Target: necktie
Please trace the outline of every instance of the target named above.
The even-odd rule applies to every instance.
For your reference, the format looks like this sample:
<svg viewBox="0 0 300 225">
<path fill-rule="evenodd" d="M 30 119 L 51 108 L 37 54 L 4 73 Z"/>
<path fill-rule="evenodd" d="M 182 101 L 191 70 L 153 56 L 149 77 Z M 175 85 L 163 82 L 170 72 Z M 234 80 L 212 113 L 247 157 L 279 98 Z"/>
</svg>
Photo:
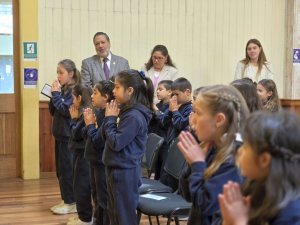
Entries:
<svg viewBox="0 0 300 225">
<path fill-rule="evenodd" d="M 107 64 L 108 59 L 106 58 L 104 58 L 103 61 L 103 70 L 107 81 L 108 79 L 109 81 L 109 73 L 110 71 Z"/>
</svg>

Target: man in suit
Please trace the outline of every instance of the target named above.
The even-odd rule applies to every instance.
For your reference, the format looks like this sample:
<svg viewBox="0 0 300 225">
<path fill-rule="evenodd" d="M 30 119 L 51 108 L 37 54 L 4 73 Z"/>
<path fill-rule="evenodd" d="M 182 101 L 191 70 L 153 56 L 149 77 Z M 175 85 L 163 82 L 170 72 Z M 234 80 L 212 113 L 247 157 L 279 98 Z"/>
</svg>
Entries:
<svg viewBox="0 0 300 225">
<path fill-rule="evenodd" d="M 106 33 L 102 32 L 97 32 L 94 36 L 93 40 L 95 48 L 97 54 L 82 61 L 82 66 L 81 70 L 82 82 L 88 86 L 93 87 L 97 83 L 102 80 L 107 80 L 121 71 L 129 69 L 129 65 L 127 60 L 125 58 L 115 55 L 110 52 L 110 38 Z"/>
</svg>

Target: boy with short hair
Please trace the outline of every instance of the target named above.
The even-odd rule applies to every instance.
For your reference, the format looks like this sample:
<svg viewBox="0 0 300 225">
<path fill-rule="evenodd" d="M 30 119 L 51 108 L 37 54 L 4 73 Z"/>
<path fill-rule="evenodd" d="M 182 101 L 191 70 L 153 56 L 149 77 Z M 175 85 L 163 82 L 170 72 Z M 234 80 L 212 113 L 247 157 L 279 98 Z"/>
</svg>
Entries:
<svg viewBox="0 0 300 225">
<path fill-rule="evenodd" d="M 181 77 L 173 81 L 171 88 L 172 94 L 169 105 L 169 109 L 165 112 L 161 118 L 161 121 L 164 127 L 168 129 L 166 139 L 167 146 L 169 147 L 171 143 L 180 133 L 180 132 L 189 128 L 189 116 L 192 111 L 192 86 L 190 82 L 185 78 Z M 170 186 L 175 190 L 178 188 L 178 181 L 175 181 L 163 171 L 163 173 L 160 180 L 164 183 Z"/>
</svg>

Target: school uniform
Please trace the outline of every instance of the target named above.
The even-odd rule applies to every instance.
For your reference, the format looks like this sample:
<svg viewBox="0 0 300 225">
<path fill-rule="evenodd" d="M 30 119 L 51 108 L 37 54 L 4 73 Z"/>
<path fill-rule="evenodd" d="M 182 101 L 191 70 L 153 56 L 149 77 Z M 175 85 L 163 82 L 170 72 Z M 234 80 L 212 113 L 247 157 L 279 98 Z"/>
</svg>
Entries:
<svg viewBox="0 0 300 225">
<path fill-rule="evenodd" d="M 69 108 L 73 101 L 72 98 L 72 86 L 63 86 L 61 92 L 55 91 L 52 92 L 52 97 L 49 103 L 49 109 L 50 113 L 53 117 L 52 128 L 52 133 L 55 139 L 55 155 L 56 173 L 59 183 L 61 197 L 65 204 L 71 204 L 75 202 L 74 198 L 73 187 L 73 174 L 72 170 L 73 164 L 73 153 L 69 150 L 68 146 L 68 142 L 71 134 L 70 125 L 71 119 L 69 111 Z"/>
<path fill-rule="evenodd" d="M 180 132 L 189 128 L 189 116 L 192 111 L 192 105 L 191 101 L 188 101 L 180 106 L 178 110 L 173 112 L 168 109 L 166 111 L 161 117 L 161 122 L 165 128 L 167 128 L 166 144 L 163 148 L 163 151 L 168 151 L 170 145 L 175 138 L 179 136 Z M 178 188 L 178 180 L 169 175 L 168 173 L 163 170 L 161 170 L 161 174 L 160 181 L 166 185 L 170 186 L 175 192 Z M 167 156 L 165 153 L 165 157 L 164 161 L 166 160 Z"/>
<path fill-rule="evenodd" d="M 279 211 L 278 215 L 272 220 L 268 223 L 271 225 L 300 225 L 300 197 L 298 197 L 298 198 L 288 204 L 286 207 Z"/>
<path fill-rule="evenodd" d="M 213 147 L 208 150 L 208 154 L 204 162 L 198 162 L 194 163 L 187 169 L 179 180 L 180 186 L 179 190 L 183 197 L 188 201 L 192 202 L 192 206 L 188 222 L 188 225 L 207 225 L 216 224 L 214 219 L 220 217 L 220 210 L 218 200 L 218 194 L 222 193 L 223 189 L 223 185 L 230 181 L 241 183 L 243 180 L 237 167 L 235 164 L 235 160 L 233 156 L 220 165 L 219 169 L 208 180 L 204 180 L 204 173 L 207 168 L 212 164 L 215 158 L 217 153 L 217 148 Z M 236 143 L 237 147 L 242 143 Z"/>
<path fill-rule="evenodd" d="M 109 219 L 107 209 L 107 189 L 106 180 L 105 167 L 102 161 L 102 157 L 105 143 L 105 141 L 102 137 L 100 127 L 102 125 L 105 114 L 105 110 L 97 110 L 95 114 L 96 114 L 96 118 L 97 128 L 95 124 L 91 124 L 86 127 L 87 137 L 85 149 L 85 157 L 90 163 L 90 181 L 93 201 L 94 203 L 94 218 L 93 225 L 109 225 Z"/>
<path fill-rule="evenodd" d="M 82 115 L 77 119 L 72 119 L 71 124 L 71 137 L 69 143 L 69 148 L 74 152 L 73 173 L 74 178 L 73 183 L 74 195 L 76 202 L 77 211 L 79 219 L 84 222 L 88 222 L 92 221 L 92 214 L 93 210 L 91 200 L 91 191 L 89 179 L 89 165 L 88 161 L 84 158 L 85 142 L 84 137 L 84 133 L 85 125 L 83 115 Z"/>
<path fill-rule="evenodd" d="M 136 210 L 138 203 L 139 194 L 138 189 L 141 184 L 140 177 L 140 166 L 143 155 L 145 151 L 146 143 L 147 139 L 148 125 L 152 115 L 150 109 L 141 104 L 135 104 L 135 105 L 121 109 L 118 121 L 116 116 L 111 116 L 105 117 L 101 129 L 106 142 L 102 158 L 106 168 L 108 199 L 108 210 L 111 225 L 137 225 L 137 219 Z"/>
</svg>

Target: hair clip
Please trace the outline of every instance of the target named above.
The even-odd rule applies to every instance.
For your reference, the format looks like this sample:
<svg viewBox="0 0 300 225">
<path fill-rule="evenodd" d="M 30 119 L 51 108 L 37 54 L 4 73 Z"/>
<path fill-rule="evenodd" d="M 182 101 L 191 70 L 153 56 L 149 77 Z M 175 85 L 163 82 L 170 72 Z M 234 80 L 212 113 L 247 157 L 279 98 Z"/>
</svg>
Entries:
<svg viewBox="0 0 300 225">
<path fill-rule="evenodd" d="M 146 80 L 146 77 L 144 71 L 140 71 L 138 72 L 142 79 L 145 80 Z"/>
</svg>

